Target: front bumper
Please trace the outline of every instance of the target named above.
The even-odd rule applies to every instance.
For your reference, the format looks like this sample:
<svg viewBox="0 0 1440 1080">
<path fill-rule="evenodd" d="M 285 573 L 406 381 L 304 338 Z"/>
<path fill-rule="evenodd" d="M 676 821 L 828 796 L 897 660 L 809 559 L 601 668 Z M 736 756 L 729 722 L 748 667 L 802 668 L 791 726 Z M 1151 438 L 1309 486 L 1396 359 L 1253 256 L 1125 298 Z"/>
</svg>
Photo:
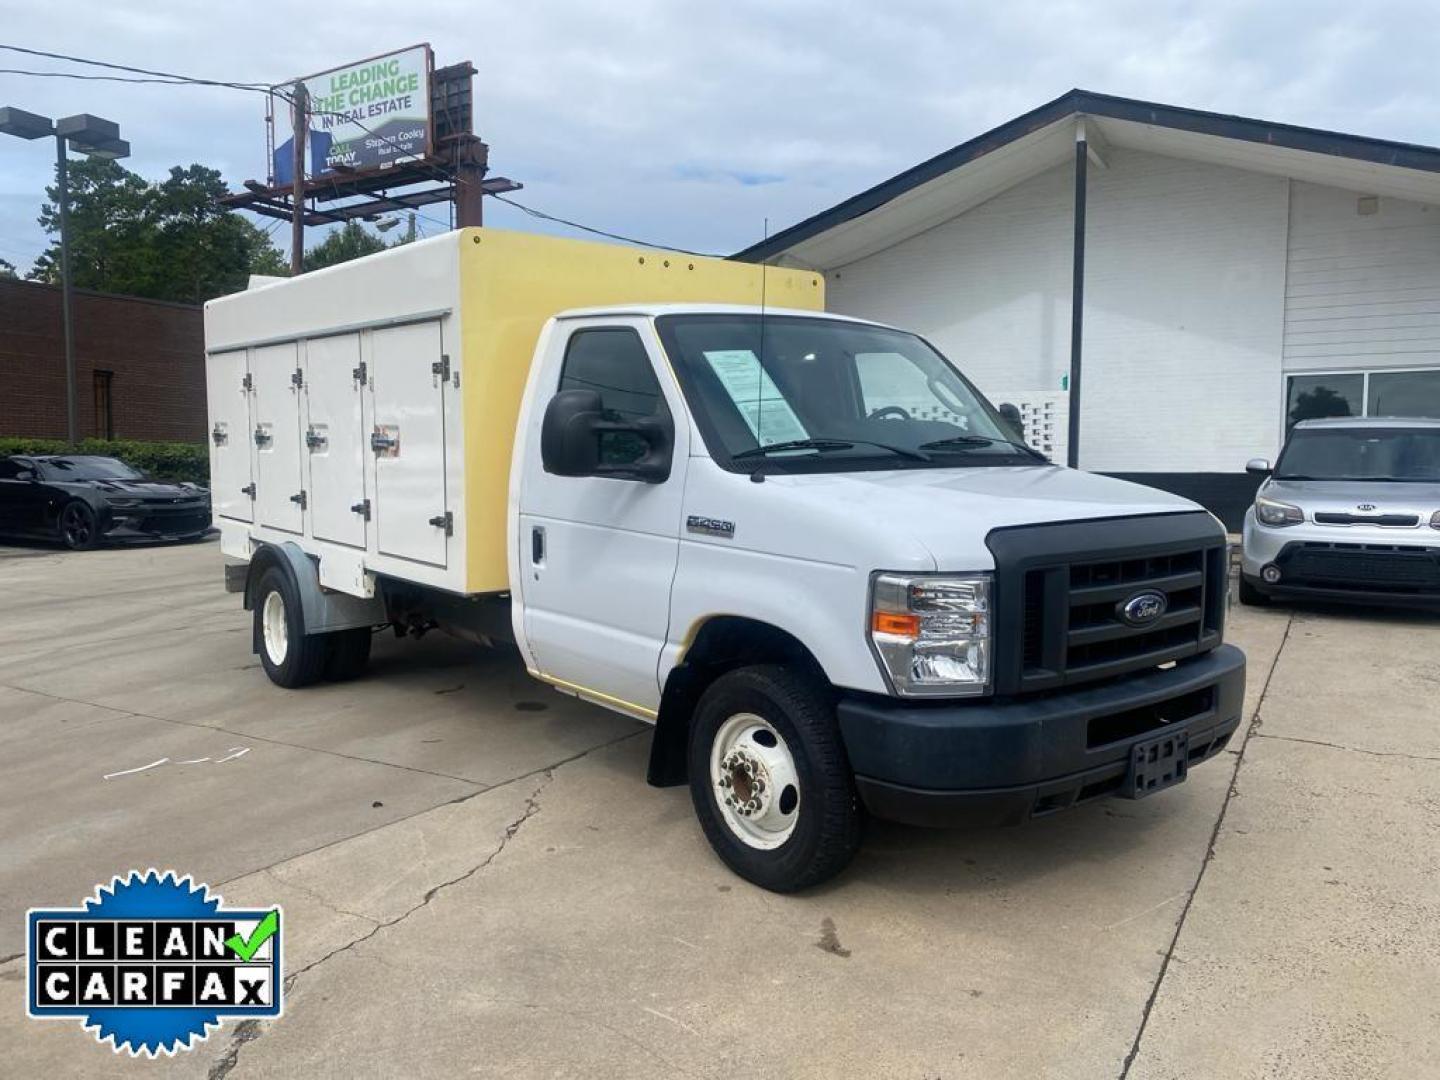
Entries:
<svg viewBox="0 0 1440 1080">
<path fill-rule="evenodd" d="M 1307 599 L 1432 607 L 1440 606 L 1440 531 L 1425 526 L 1404 528 L 1320 525 L 1310 521 L 1280 528 L 1259 525 L 1252 506 L 1244 521 L 1241 572 L 1247 583 L 1265 595 L 1281 599 Z M 1276 565 L 1282 574 L 1277 583 L 1266 583 L 1260 574 L 1266 565 Z"/>
<path fill-rule="evenodd" d="M 211 510 L 207 503 L 172 507 L 140 507 L 132 509 L 109 509 L 102 524 L 102 539 L 108 543 L 138 543 L 192 539 L 205 535 L 211 528 Z"/>
<path fill-rule="evenodd" d="M 1225 645 L 1174 666 L 1075 689 L 1004 700 L 931 705 L 870 696 L 844 698 L 838 708 L 840 727 L 861 798 L 875 816 L 916 825 L 1011 824 L 1116 792 L 1125 783 L 1132 745 L 1159 734 L 1187 731 L 1191 766 L 1220 752 L 1240 723 L 1245 681 L 1245 657 L 1238 648 Z"/>
</svg>

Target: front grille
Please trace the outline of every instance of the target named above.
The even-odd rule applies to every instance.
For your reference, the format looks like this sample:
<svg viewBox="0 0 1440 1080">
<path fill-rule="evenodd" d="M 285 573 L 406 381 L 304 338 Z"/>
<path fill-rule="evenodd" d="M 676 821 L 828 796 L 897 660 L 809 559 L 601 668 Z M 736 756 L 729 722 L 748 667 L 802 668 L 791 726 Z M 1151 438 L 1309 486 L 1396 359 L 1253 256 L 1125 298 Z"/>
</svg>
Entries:
<svg viewBox="0 0 1440 1080">
<path fill-rule="evenodd" d="M 1440 591 L 1440 561 L 1435 550 L 1408 545 L 1356 544 L 1307 542 L 1288 546 L 1277 561 L 1282 571 L 1282 583 L 1341 589 L 1349 588 L 1369 591 L 1420 592 Z"/>
<path fill-rule="evenodd" d="M 1393 514 L 1371 515 L 1357 515 L 1348 513 L 1316 512 L 1313 518 L 1317 524 L 1336 525 L 1373 525 L 1383 527 L 1414 527 L 1419 525 L 1419 515 Z"/>
<path fill-rule="evenodd" d="M 210 526 L 211 516 L 207 510 L 188 509 L 182 512 L 151 513 L 138 520 L 135 527 L 142 532 L 161 534 L 183 533 L 202 530 Z"/>
<path fill-rule="evenodd" d="M 1183 515 L 1037 526 L 1028 529 L 998 530 L 987 540 L 997 560 L 995 688 L 1000 693 L 1032 692 L 1102 679 L 1188 657 L 1220 644 L 1228 579 L 1224 538 L 1209 515 Z M 1157 593 L 1164 597 L 1164 613 L 1138 626 L 1121 616 L 1126 603 L 1143 593 Z"/>
</svg>

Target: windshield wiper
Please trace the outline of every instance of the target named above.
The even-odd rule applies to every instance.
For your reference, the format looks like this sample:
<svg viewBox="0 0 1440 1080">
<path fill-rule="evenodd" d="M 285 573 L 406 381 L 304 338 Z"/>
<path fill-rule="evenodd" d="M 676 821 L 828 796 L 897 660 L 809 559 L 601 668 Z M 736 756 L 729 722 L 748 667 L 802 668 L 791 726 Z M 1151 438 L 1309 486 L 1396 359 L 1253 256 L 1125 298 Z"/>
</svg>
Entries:
<svg viewBox="0 0 1440 1080">
<path fill-rule="evenodd" d="M 939 439 L 920 444 L 920 450 L 941 450 L 949 448 L 980 447 L 995 445 L 1003 445 L 1024 451 L 1037 458 L 1045 460 L 1044 455 L 1025 444 L 1002 439 L 972 434 L 963 434 Z"/>
<path fill-rule="evenodd" d="M 930 461 L 930 456 L 920 451 L 873 440 L 854 438 L 814 437 L 761 445 L 733 454 L 732 459 L 739 460 L 757 457 L 765 457 L 772 453 L 794 450 L 814 450 L 821 453 L 829 451 L 850 449 L 857 445 L 872 446 L 913 460 Z"/>
</svg>

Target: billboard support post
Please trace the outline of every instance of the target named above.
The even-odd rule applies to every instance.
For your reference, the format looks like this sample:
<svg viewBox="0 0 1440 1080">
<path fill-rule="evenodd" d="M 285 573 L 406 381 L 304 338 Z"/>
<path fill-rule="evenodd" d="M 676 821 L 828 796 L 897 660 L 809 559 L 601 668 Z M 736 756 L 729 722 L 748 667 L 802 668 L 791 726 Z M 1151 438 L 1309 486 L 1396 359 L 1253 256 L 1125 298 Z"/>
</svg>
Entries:
<svg viewBox="0 0 1440 1080">
<path fill-rule="evenodd" d="M 302 273 L 304 238 L 304 219 L 306 138 L 308 126 L 308 95 L 304 81 L 298 80 L 294 86 L 294 96 L 292 112 L 293 130 L 292 223 L 291 250 L 291 274 L 296 277 Z"/>
</svg>

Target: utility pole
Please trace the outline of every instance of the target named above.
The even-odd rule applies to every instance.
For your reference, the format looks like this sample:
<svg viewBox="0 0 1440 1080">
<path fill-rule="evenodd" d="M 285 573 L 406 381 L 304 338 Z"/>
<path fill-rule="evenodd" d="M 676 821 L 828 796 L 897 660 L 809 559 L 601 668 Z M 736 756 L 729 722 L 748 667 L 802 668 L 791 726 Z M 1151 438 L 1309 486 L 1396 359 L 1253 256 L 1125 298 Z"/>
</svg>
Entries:
<svg viewBox="0 0 1440 1080">
<path fill-rule="evenodd" d="M 416 238 L 416 214 L 413 210 L 408 213 L 408 219 L 406 237 L 406 243 L 413 243 Z"/>
<path fill-rule="evenodd" d="M 67 443 L 74 447 L 78 438 L 77 378 L 73 342 L 72 309 L 72 290 L 69 254 L 69 213 L 67 143 L 66 137 L 56 134 L 57 162 L 57 183 L 61 240 L 60 257 L 63 335 L 67 409 Z"/>
<path fill-rule="evenodd" d="M 293 125 L 293 149 L 291 271 L 292 276 L 299 276 L 302 272 L 304 241 L 304 210 L 306 143 L 308 124 L 308 94 L 303 82 L 297 81 L 294 89 L 292 115 Z"/>
</svg>

